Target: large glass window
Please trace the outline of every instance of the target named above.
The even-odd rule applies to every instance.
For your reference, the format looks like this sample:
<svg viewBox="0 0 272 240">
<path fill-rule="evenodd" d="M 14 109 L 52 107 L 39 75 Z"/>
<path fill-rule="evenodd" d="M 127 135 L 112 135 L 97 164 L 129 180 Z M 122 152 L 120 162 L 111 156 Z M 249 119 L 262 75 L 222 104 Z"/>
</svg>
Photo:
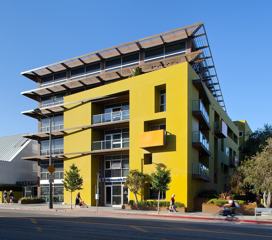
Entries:
<svg viewBox="0 0 272 240">
<path fill-rule="evenodd" d="M 154 58 L 163 57 L 164 53 L 164 48 L 163 46 L 159 46 L 161 47 L 157 47 L 148 49 L 145 50 L 145 60 L 149 60 Z"/>
<path fill-rule="evenodd" d="M 101 66 L 100 61 L 99 63 L 95 63 L 87 65 L 86 68 L 86 73 L 90 73 L 97 72 L 101 70 Z"/>
<path fill-rule="evenodd" d="M 108 69 L 121 67 L 121 57 L 116 57 L 118 58 L 114 58 L 112 59 L 106 60 L 105 64 L 105 68 Z"/>
<path fill-rule="evenodd" d="M 128 174 L 129 168 L 129 164 L 128 155 L 114 155 L 112 156 L 105 156 L 105 172 L 104 174 L 105 178 L 122 177 L 126 177 Z"/>
<path fill-rule="evenodd" d="M 54 81 L 56 81 L 64 79 L 67 77 L 67 72 L 65 71 L 57 73 L 54 74 Z"/>
<path fill-rule="evenodd" d="M 122 59 L 122 66 L 127 65 L 129 65 L 133 63 L 138 63 L 139 61 L 139 52 L 138 52 L 136 53 L 135 53 L 123 56 Z"/>
<path fill-rule="evenodd" d="M 165 47 L 165 55 L 174 55 L 172 54 L 178 53 L 185 52 L 186 48 L 185 50 L 185 42 L 177 42 L 179 43 L 175 43 L 167 44 Z"/>
<path fill-rule="evenodd" d="M 165 89 L 161 89 L 160 92 L 160 112 L 162 112 L 166 111 L 166 91 Z"/>
<path fill-rule="evenodd" d="M 63 129 L 63 115 L 56 115 L 58 116 L 54 116 L 49 118 L 45 118 L 41 119 L 41 132 L 49 132 L 50 130 L 50 118 L 52 122 L 52 124 L 51 122 L 52 126 L 52 131 L 58 131 Z"/>
<path fill-rule="evenodd" d="M 57 139 L 52 139 L 52 153 L 54 154 L 58 154 L 63 153 L 63 138 L 55 138 Z M 42 155 L 48 155 L 49 153 L 49 140 L 44 140 L 40 141 L 41 156 Z"/>
<path fill-rule="evenodd" d="M 85 73 L 85 66 L 81 67 L 79 67 L 77 68 L 71 69 L 71 77 L 81 75 Z"/>
<path fill-rule="evenodd" d="M 63 103 L 63 95 L 54 95 L 56 96 L 47 97 L 41 100 L 41 106 L 44 107 L 52 105 L 59 104 Z"/>
</svg>

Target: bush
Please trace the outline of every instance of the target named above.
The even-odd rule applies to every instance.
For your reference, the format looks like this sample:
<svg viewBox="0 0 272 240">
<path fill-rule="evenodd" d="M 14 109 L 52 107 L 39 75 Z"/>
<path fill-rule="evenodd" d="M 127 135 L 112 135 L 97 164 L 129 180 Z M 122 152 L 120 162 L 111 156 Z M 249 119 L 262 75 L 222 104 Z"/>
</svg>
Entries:
<svg viewBox="0 0 272 240">
<path fill-rule="evenodd" d="M 139 201 L 138 206 L 136 206 L 136 202 L 135 204 L 134 200 L 130 200 L 128 204 L 131 208 L 146 209 L 156 209 L 158 201 L 154 200 Z M 160 201 L 160 207 L 169 207 L 170 203 L 169 201 Z M 184 204 L 179 202 L 176 202 L 175 204 L 177 208 L 180 208 L 184 207 Z"/>
<path fill-rule="evenodd" d="M 22 204 L 34 204 L 45 203 L 45 200 L 41 198 L 36 198 L 24 197 L 22 198 L 18 201 Z"/>
<path fill-rule="evenodd" d="M 223 199 L 213 198 L 214 199 L 210 199 L 207 203 L 209 204 L 213 204 L 220 207 L 229 202 L 228 201 L 228 200 Z M 242 200 L 234 200 L 240 205 L 242 205 L 246 203 L 246 201 Z"/>
</svg>

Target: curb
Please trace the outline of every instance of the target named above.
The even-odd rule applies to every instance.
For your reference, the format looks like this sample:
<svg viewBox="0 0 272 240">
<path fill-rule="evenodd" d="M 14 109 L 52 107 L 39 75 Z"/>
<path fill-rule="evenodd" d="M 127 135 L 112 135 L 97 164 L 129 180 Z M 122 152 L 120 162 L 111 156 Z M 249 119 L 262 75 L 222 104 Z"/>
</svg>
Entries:
<svg viewBox="0 0 272 240">
<path fill-rule="evenodd" d="M 142 214 L 126 213 L 129 214 L 137 216 L 143 216 L 158 217 L 178 219 L 182 219 L 199 220 L 217 221 L 232 222 L 244 223 L 259 224 L 271 224 L 272 226 L 272 221 L 268 220 L 258 220 L 242 219 L 236 218 L 238 219 L 233 220 L 226 218 L 207 217 L 189 216 L 182 216 L 160 215 L 146 214 Z"/>
</svg>

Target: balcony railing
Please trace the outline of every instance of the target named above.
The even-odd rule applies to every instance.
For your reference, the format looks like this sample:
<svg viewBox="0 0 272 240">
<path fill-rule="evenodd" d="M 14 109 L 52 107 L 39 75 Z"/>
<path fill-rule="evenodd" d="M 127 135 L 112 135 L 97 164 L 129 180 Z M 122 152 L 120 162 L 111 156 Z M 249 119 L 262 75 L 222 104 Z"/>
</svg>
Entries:
<svg viewBox="0 0 272 240">
<path fill-rule="evenodd" d="M 110 122 L 120 121 L 124 120 L 128 120 L 129 118 L 129 110 L 121 110 L 123 111 L 119 111 L 107 113 L 101 114 L 93 115 L 92 119 L 92 123 L 95 124 L 105 123 Z"/>
<path fill-rule="evenodd" d="M 64 178 L 64 174 L 63 171 L 57 171 L 55 172 L 54 173 L 54 179 L 62 179 Z M 41 172 L 41 178 L 39 179 L 44 180 L 49 180 L 50 177 L 50 173 L 48 172 Z"/>
<path fill-rule="evenodd" d="M 52 148 L 52 154 L 62 154 L 64 152 L 63 148 Z M 49 149 L 41 149 L 40 153 L 42 154 L 40 155 L 49 155 Z"/>
<path fill-rule="evenodd" d="M 206 180 L 210 179 L 209 178 L 209 168 L 204 165 L 201 163 L 195 163 L 197 164 L 193 164 L 192 174 L 197 177 L 200 177 Z"/>
<path fill-rule="evenodd" d="M 121 138 L 123 139 L 106 140 L 98 141 L 94 141 L 92 144 L 92 149 L 93 151 L 102 150 L 118 149 L 123 148 L 128 148 L 129 146 L 129 138 Z"/>
<path fill-rule="evenodd" d="M 200 145 L 204 146 L 207 151 L 209 151 L 209 142 L 202 132 L 200 131 L 194 131 L 193 134 L 192 139 L 193 143 L 202 144 Z"/>
<path fill-rule="evenodd" d="M 44 102 L 41 103 L 41 107 L 45 107 L 52 106 L 60 104 L 63 104 L 64 102 L 64 100 L 62 99 L 59 100 L 50 102 L 45 103 L 47 102 L 42 103 Z"/>
<path fill-rule="evenodd" d="M 52 127 L 52 131 L 60 131 L 64 129 L 64 125 L 63 124 L 59 124 L 57 125 L 53 125 Z M 48 125 L 46 126 L 42 126 L 40 129 L 41 132 L 49 132 L 50 130 L 50 126 Z"/>
<path fill-rule="evenodd" d="M 207 123 L 209 123 L 209 115 L 202 101 L 200 100 L 193 100 L 192 107 L 193 111 L 197 111 L 201 112 Z"/>
</svg>

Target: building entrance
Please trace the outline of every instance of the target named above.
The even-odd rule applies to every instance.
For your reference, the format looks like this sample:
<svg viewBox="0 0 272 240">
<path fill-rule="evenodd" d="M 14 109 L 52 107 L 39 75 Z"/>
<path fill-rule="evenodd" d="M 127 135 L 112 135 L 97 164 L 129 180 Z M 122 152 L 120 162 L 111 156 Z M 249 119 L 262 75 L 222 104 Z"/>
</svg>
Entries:
<svg viewBox="0 0 272 240">
<path fill-rule="evenodd" d="M 129 203 L 128 202 L 128 189 L 121 183 L 106 183 L 105 186 L 105 205 L 108 206 L 118 206 Z"/>
</svg>

